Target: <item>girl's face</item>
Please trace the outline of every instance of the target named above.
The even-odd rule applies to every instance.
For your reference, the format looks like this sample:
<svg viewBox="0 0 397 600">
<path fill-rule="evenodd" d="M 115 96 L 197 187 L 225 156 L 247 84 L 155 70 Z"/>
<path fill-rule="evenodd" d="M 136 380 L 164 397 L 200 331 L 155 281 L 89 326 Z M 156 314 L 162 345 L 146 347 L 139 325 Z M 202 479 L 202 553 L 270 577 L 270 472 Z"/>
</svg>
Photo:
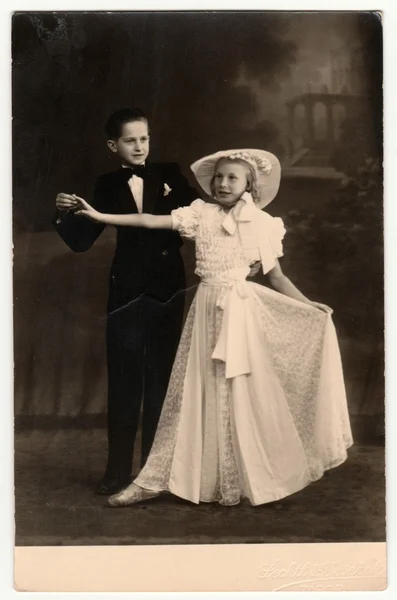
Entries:
<svg viewBox="0 0 397 600">
<path fill-rule="evenodd" d="M 233 206 L 247 189 L 249 167 L 234 161 L 220 160 L 216 167 L 213 182 L 213 189 L 216 200 L 221 204 L 228 207 Z"/>
</svg>

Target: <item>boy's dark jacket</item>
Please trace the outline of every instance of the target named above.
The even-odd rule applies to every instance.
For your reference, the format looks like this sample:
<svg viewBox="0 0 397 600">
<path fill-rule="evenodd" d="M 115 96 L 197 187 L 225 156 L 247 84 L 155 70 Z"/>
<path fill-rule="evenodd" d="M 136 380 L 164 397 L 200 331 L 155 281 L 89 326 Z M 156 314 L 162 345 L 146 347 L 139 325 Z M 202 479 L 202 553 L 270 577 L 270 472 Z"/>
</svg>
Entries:
<svg viewBox="0 0 397 600">
<path fill-rule="evenodd" d="M 164 302 L 184 287 L 184 273 L 182 261 L 179 251 L 182 241 L 178 233 L 170 230 L 156 230 L 123 226 L 117 228 L 117 237 L 116 248 L 111 268 L 108 304 L 108 312 L 114 311 L 144 294 Z M 173 209 L 190 204 L 198 195 L 182 174 L 177 163 L 152 163 L 147 160 L 144 178 L 143 213 L 164 215 L 170 214 Z M 97 178 L 91 205 L 101 212 L 115 214 L 137 213 L 137 207 L 127 181 L 131 175 L 128 169 L 120 168 Z M 59 212 L 52 222 L 65 243 L 75 252 L 83 252 L 90 249 L 104 229 L 106 225 L 93 222 L 84 217 L 74 215 L 70 213 L 65 214 L 59 223 Z"/>
</svg>

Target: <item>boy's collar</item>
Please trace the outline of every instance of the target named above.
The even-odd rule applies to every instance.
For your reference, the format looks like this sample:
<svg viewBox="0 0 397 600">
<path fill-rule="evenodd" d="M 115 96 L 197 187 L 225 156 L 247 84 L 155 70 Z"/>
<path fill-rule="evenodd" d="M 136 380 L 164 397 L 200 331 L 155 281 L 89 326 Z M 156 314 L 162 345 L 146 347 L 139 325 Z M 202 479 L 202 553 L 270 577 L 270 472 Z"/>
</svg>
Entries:
<svg viewBox="0 0 397 600">
<path fill-rule="evenodd" d="M 121 166 L 121 168 L 128 168 L 133 169 L 135 167 L 146 167 L 147 165 L 147 161 L 143 161 L 145 162 L 138 164 L 140 165 L 126 165 L 122 163 Z"/>
</svg>

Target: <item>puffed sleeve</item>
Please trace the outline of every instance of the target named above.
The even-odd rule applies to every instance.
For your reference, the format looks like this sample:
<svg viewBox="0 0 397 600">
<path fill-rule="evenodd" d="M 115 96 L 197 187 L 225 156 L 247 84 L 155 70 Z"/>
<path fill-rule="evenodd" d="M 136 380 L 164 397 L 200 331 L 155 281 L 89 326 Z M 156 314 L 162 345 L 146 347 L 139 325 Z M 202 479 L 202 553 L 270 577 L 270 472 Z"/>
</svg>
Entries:
<svg viewBox="0 0 397 600">
<path fill-rule="evenodd" d="M 195 239 L 199 223 L 205 202 L 201 199 L 197 199 L 192 202 L 190 206 L 182 207 L 176 209 L 171 212 L 173 229 L 179 232 L 182 237 L 193 240 Z"/>
<path fill-rule="evenodd" d="M 273 217 L 264 211 L 259 211 L 258 218 L 252 222 L 256 233 L 256 238 L 264 275 L 275 267 L 277 258 L 283 256 L 283 247 L 282 242 L 286 231 L 282 219 L 278 217 Z"/>
<path fill-rule="evenodd" d="M 281 218 L 277 217 L 272 217 L 269 222 L 270 236 L 270 240 L 273 253 L 274 257 L 278 258 L 283 256 L 283 241 L 286 231 L 284 224 Z"/>
</svg>

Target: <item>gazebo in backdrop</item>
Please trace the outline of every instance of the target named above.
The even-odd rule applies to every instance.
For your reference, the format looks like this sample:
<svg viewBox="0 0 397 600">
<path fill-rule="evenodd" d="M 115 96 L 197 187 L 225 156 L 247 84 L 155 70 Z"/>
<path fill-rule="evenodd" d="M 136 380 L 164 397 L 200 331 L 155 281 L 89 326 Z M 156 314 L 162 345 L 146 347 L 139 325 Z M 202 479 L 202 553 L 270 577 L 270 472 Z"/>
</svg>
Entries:
<svg viewBox="0 0 397 600">
<path fill-rule="evenodd" d="M 334 179 L 342 176 L 330 166 L 330 158 L 333 151 L 340 138 L 342 124 L 344 120 L 363 111 L 366 101 L 366 96 L 350 94 L 346 87 L 339 93 L 330 93 L 325 84 L 321 92 L 308 91 L 290 99 L 286 104 L 288 114 L 287 125 L 287 157 L 284 167 L 284 176 L 305 176 L 322 177 Z"/>
</svg>

